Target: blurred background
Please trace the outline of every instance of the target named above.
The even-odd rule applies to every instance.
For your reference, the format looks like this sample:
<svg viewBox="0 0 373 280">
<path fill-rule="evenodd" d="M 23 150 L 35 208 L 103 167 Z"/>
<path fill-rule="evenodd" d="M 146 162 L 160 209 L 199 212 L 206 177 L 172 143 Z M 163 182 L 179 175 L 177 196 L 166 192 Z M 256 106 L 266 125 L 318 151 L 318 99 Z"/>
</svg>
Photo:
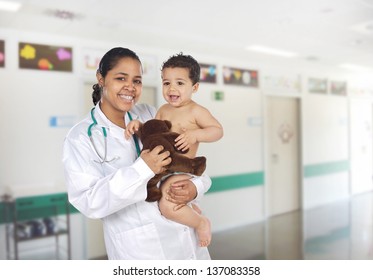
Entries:
<svg viewBox="0 0 373 280">
<path fill-rule="evenodd" d="M 98 63 L 105 52 L 116 46 L 129 47 L 140 56 L 144 69 L 142 102 L 158 107 L 164 103 L 161 91 L 160 66 L 169 56 L 181 52 L 192 55 L 200 62 L 202 70 L 200 88 L 193 98 L 210 110 L 224 126 L 225 138 L 215 143 L 201 144 L 199 152 L 207 157 L 207 172 L 214 183 L 201 204 L 204 212 L 212 221 L 213 239 L 210 250 L 213 259 L 373 259 L 372 152 L 373 87 L 373 0 L 241 0 L 223 1 L 69 0 L 61 1 L 39 0 L 0 0 L 0 196 L 0 259 L 106 259 L 100 221 L 87 219 L 67 204 L 61 159 L 63 141 L 68 130 L 88 113 L 92 106 L 91 95 Z"/>
</svg>

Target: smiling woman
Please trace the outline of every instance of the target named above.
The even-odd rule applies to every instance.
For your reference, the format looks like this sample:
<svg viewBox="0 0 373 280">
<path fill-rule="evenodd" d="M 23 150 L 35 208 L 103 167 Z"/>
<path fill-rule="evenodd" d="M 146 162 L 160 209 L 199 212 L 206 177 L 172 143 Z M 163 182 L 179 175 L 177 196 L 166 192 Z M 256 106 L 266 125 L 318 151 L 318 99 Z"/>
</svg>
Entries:
<svg viewBox="0 0 373 280">
<path fill-rule="evenodd" d="M 63 160 L 69 200 L 72 205 L 87 217 L 102 220 L 108 259 L 210 259 L 207 248 L 199 247 L 195 231 L 178 223 L 171 223 L 162 216 L 156 204 L 145 201 L 147 194 L 147 183 L 155 174 L 159 174 L 171 161 L 169 152 L 164 152 L 162 146 L 157 146 L 151 150 L 145 150 L 141 152 L 134 138 L 124 139 L 124 129 L 132 117 L 144 122 L 155 117 L 155 108 L 145 104 L 136 104 L 142 93 L 142 69 L 140 60 L 134 52 L 128 49 L 118 47 L 109 51 L 102 57 L 96 75 L 97 79 L 92 96 L 95 106 L 90 115 L 72 128 L 66 137 L 64 145 Z M 177 186 L 171 190 L 170 194 L 178 204 L 187 203 L 206 192 L 212 183 L 207 174 L 190 180 L 180 175 L 173 176 Z"/>
</svg>

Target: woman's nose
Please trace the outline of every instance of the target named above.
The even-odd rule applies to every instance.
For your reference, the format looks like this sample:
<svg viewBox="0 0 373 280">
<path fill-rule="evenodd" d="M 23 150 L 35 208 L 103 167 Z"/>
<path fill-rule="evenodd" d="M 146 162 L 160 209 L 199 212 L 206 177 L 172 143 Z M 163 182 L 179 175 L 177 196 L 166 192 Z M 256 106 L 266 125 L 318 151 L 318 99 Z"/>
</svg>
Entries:
<svg viewBox="0 0 373 280">
<path fill-rule="evenodd" d="M 133 91 L 135 90 L 135 84 L 133 82 L 129 82 L 125 84 L 124 87 L 126 90 Z"/>
</svg>

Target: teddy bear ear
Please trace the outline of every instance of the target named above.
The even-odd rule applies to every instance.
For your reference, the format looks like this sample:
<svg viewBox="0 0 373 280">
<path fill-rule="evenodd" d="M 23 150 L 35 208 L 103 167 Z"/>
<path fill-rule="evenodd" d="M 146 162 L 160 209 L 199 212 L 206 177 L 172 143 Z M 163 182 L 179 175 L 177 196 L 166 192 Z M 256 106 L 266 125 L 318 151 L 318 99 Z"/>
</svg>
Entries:
<svg viewBox="0 0 373 280">
<path fill-rule="evenodd" d="M 172 125 L 172 123 L 168 120 L 164 120 L 164 121 L 169 129 L 171 129 Z"/>
</svg>

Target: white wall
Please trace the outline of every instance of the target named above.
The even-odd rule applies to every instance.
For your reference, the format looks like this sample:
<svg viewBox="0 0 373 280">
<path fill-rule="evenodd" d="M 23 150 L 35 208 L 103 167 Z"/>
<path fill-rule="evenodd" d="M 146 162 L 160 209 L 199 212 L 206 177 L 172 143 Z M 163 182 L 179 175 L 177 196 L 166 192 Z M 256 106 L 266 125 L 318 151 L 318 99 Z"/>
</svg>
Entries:
<svg viewBox="0 0 373 280">
<path fill-rule="evenodd" d="M 348 101 L 346 97 L 325 95 L 321 94 L 308 94 L 303 99 L 302 109 L 303 117 L 303 163 L 305 167 L 309 166 L 328 164 L 323 168 L 333 168 L 333 164 L 349 160 L 348 131 Z M 303 204 L 305 208 L 313 207 L 347 197 L 349 194 L 349 174 L 347 169 L 341 172 L 321 174 L 309 177 L 305 175 L 304 182 Z"/>
<path fill-rule="evenodd" d="M 373 116 L 372 111 L 372 104 L 370 100 L 366 98 L 356 98 L 350 100 L 350 140 L 351 174 L 351 193 L 356 194 L 371 190 L 373 189 L 372 178 L 372 174 L 373 166 L 372 162 L 373 158 L 372 145 L 372 120 Z"/>
</svg>

